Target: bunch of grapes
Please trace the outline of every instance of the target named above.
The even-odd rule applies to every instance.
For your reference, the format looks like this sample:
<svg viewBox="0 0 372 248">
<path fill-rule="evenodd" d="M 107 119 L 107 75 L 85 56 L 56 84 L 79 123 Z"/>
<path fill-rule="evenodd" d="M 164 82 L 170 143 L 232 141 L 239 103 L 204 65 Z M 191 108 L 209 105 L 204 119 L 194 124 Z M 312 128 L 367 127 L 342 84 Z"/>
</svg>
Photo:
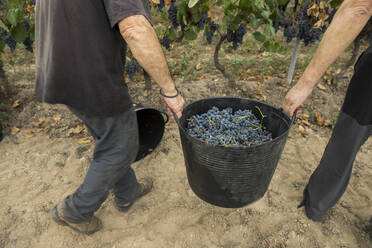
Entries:
<svg viewBox="0 0 372 248">
<path fill-rule="evenodd" d="M 219 27 L 218 23 L 217 25 L 214 21 L 210 21 L 212 22 L 209 22 L 209 30 L 206 30 L 206 36 L 208 44 L 211 44 L 212 43 L 212 39 L 216 31 L 217 31 Z"/>
<path fill-rule="evenodd" d="M 173 2 L 172 2 L 170 7 L 168 11 L 168 15 L 169 21 L 170 19 L 174 28 L 177 28 L 179 25 L 177 21 L 177 15 L 178 9 L 174 4 Z"/>
<path fill-rule="evenodd" d="M 125 71 L 129 77 L 129 78 L 133 80 L 134 76 L 136 72 L 140 72 L 142 69 L 140 65 L 139 64 L 136 59 L 132 58 L 129 64 L 125 66 Z"/>
<path fill-rule="evenodd" d="M 203 13 L 201 18 L 198 23 L 198 27 L 202 30 L 204 29 L 205 24 L 208 17 L 208 14 L 207 13 Z"/>
<path fill-rule="evenodd" d="M 235 31 L 234 31 L 229 28 L 227 30 L 227 39 L 228 41 L 233 43 L 233 48 L 235 51 L 238 47 L 238 44 L 242 44 L 243 38 L 247 31 L 246 32 L 246 27 L 244 24 L 240 24 L 239 28 Z"/>
<path fill-rule="evenodd" d="M 1 37 L 5 44 L 8 45 L 12 52 L 15 50 L 17 42 L 16 44 L 16 41 L 5 31 L 4 31 L 1 33 Z"/>
<path fill-rule="evenodd" d="M 275 24 L 276 29 L 283 26 L 284 30 L 283 34 L 289 44 L 294 38 L 298 38 L 304 42 L 305 46 L 314 42 L 320 39 L 321 35 L 326 31 L 326 26 L 321 27 L 314 27 L 315 22 L 313 18 L 307 12 L 311 5 L 307 4 L 302 7 L 302 8 L 297 15 L 294 21 L 286 20 L 284 12 L 279 12 L 279 21 Z M 334 10 L 329 14 L 329 8 L 325 8 L 325 13 L 331 16 L 327 18 L 329 23 L 334 14 Z"/>
<path fill-rule="evenodd" d="M 169 50 L 170 49 L 170 45 L 171 41 L 168 37 L 168 36 L 165 35 L 160 41 L 160 44 L 164 47 Z"/>
<path fill-rule="evenodd" d="M 159 4 L 157 6 L 158 10 L 161 12 L 165 6 L 165 4 L 164 0 L 160 0 Z"/>
<path fill-rule="evenodd" d="M 237 110 L 234 114 L 231 108 L 227 108 L 220 111 L 217 107 L 214 107 L 206 113 L 199 115 L 195 115 L 188 119 L 186 133 L 207 143 L 229 147 L 248 147 L 252 145 L 256 145 L 273 140 L 272 139 L 272 135 L 262 124 L 262 120 L 264 117 L 261 112 L 262 118 L 260 121 L 250 110 Z"/>
</svg>

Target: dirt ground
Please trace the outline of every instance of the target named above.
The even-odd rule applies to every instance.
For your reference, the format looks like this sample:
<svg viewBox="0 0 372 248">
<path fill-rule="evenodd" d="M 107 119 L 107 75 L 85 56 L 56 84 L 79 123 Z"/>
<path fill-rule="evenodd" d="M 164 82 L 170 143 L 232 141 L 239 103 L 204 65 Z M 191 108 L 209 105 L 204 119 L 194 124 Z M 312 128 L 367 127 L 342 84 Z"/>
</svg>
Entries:
<svg viewBox="0 0 372 248">
<path fill-rule="evenodd" d="M 323 222 L 317 223 L 307 220 L 303 209 L 296 209 L 302 198 L 302 191 L 309 177 L 318 164 L 331 133 L 331 127 L 321 127 L 315 124 L 314 114 L 318 111 L 331 122 L 341 105 L 348 79 L 343 80 L 337 87 L 327 86 L 324 90 L 316 88 L 302 110 L 310 116 L 311 127 L 301 127 L 309 136 L 304 136 L 297 132 L 300 124 L 293 126 L 285 148 L 269 188 L 264 197 L 255 203 L 239 209 L 224 209 L 207 204 L 195 196 L 188 184 L 177 126 L 173 121 L 167 125 L 163 141 L 153 153 L 133 165 L 139 179 L 150 175 L 154 180 L 154 189 L 150 194 L 137 202 L 127 214 L 120 213 L 114 208 L 112 194 L 96 214 L 104 223 L 103 230 L 91 236 L 80 235 L 51 221 L 49 214 L 50 209 L 79 186 L 89 165 L 93 144 L 80 122 L 64 106 L 43 104 L 33 97 L 33 63 L 28 63 L 13 70 L 6 68 L 15 90 L 14 102 L 19 101 L 10 108 L 9 125 L 5 130 L 6 136 L 0 144 L 0 248 L 59 247 L 93 248 L 104 247 L 114 248 L 129 247 L 153 248 L 162 247 L 188 248 L 283 247 L 342 247 L 347 248 L 372 247 L 372 243 L 367 232 L 371 228 L 367 223 L 372 214 L 372 140 L 367 141 L 357 156 L 350 184 L 342 199 L 329 213 Z M 272 77 L 261 83 L 253 81 L 239 81 L 235 90 L 225 91 L 226 82 L 218 75 L 208 80 L 177 82 L 189 103 L 200 98 L 229 94 L 254 99 L 264 100 L 279 107 L 287 87 L 281 78 Z M 129 87 L 134 100 L 145 105 L 164 109 L 156 89 L 150 92 L 144 92 L 142 83 L 130 83 Z"/>
</svg>

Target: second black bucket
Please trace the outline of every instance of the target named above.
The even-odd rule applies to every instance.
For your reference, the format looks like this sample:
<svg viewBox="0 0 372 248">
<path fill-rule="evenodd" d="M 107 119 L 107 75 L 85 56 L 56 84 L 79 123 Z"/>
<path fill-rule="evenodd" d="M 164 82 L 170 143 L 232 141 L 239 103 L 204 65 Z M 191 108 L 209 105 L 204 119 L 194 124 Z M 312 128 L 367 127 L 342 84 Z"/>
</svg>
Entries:
<svg viewBox="0 0 372 248">
<path fill-rule="evenodd" d="M 230 97 L 202 99 L 191 104 L 184 108 L 182 117 L 178 122 L 189 184 L 196 195 L 203 200 L 214 205 L 227 208 L 235 208 L 242 207 L 263 197 L 268 188 L 286 142 L 291 124 L 291 119 L 280 110 L 272 106 L 261 102 L 238 98 Z M 196 114 L 200 114 L 205 113 L 214 106 L 220 109 L 231 108 L 235 111 L 239 109 L 250 109 L 259 119 L 260 115 L 256 107 L 257 105 L 265 116 L 263 122 L 264 126 L 272 133 L 273 137 L 272 141 L 249 147 L 226 147 L 207 143 L 193 137 L 186 133 L 187 119 Z"/>
<path fill-rule="evenodd" d="M 153 108 L 145 107 L 141 104 L 134 105 L 136 113 L 138 125 L 139 137 L 139 151 L 135 160 L 137 161 L 142 159 L 152 152 L 159 144 L 162 139 L 164 133 L 165 125 L 169 119 L 167 114 L 163 112 Z"/>
</svg>

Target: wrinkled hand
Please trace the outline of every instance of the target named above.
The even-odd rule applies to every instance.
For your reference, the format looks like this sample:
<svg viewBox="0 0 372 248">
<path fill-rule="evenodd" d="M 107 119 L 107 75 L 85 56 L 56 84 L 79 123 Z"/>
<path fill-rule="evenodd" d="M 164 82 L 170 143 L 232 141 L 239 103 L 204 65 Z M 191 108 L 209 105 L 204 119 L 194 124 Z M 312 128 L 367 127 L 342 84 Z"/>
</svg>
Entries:
<svg viewBox="0 0 372 248">
<path fill-rule="evenodd" d="M 304 85 L 299 82 L 288 92 L 284 100 L 282 108 L 283 108 L 284 113 L 288 115 L 291 119 L 293 115 L 293 114 L 297 107 L 299 107 L 307 98 L 311 93 L 312 92 L 312 88 L 307 87 L 309 86 Z"/>
<path fill-rule="evenodd" d="M 180 95 L 176 96 L 178 97 L 172 98 L 163 97 L 163 99 L 167 107 L 167 109 L 172 119 L 174 120 L 173 112 L 174 113 L 175 113 L 179 119 L 180 117 L 181 119 L 183 109 L 185 102 L 182 96 Z"/>
</svg>

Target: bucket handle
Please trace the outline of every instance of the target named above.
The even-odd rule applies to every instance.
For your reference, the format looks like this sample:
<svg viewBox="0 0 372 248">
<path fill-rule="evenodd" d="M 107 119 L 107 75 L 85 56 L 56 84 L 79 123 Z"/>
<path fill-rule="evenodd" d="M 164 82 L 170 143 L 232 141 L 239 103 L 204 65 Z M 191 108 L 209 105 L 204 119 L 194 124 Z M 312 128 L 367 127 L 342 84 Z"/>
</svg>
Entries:
<svg viewBox="0 0 372 248">
<path fill-rule="evenodd" d="M 298 107 L 297 107 L 292 116 L 291 122 L 290 125 L 291 126 L 293 125 L 296 119 L 297 112 L 298 113 L 302 112 L 300 111 L 302 110 Z M 283 108 L 279 108 L 280 111 L 283 112 Z"/>
<path fill-rule="evenodd" d="M 168 123 L 169 119 L 169 115 L 165 112 L 164 111 L 160 111 L 163 116 L 165 120 L 164 121 L 165 124 Z"/>
</svg>

